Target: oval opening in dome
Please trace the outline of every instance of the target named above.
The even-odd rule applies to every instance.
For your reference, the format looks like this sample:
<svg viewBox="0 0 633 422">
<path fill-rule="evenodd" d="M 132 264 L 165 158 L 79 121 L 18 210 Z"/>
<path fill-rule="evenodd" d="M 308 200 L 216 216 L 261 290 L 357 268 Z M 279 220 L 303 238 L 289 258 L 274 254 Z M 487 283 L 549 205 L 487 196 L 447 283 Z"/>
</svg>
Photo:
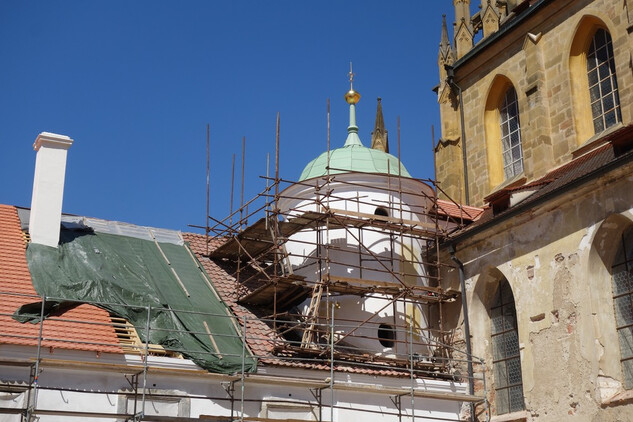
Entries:
<svg viewBox="0 0 633 422">
<path fill-rule="evenodd" d="M 382 216 L 387 217 L 389 216 L 389 213 L 387 209 L 382 207 L 377 207 L 374 212 L 374 215 Z"/>
<path fill-rule="evenodd" d="M 395 332 L 393 326 L 386 324 L 380 324 L 378 331 L 378 338 L 381 345 L 388 348 L 392 348 L 395 343 Z"/>
</svg>

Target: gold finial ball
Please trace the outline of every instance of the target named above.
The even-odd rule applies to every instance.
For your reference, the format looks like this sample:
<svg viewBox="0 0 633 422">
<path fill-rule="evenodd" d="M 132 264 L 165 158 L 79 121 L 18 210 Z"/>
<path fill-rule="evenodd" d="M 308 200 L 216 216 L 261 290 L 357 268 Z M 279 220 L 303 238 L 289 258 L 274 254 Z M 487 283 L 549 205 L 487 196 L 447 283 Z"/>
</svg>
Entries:
<svg viewBox="0 0 633 422">
<path fill-rule="evenodd" d="M 352 104 L 356 104 L 360 100 L 361 96 L 360 94 L 352 89 L 350 89 L 345 95 L 344 97 L 346 102 L 351 105 Z"/>
</svg>

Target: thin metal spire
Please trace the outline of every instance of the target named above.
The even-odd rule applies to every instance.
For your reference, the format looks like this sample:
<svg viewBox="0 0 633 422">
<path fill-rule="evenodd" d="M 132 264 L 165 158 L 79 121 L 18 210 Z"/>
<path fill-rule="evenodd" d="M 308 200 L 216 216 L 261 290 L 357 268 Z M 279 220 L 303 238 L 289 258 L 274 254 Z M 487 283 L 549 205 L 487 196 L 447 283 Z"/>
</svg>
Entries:
<svg viewBox="0 0 633 422">
<path fill-rule="evenodd" d="M 353 89 L 353 80 L 355 75 L 352 70 L 352 64 L 350 61 L 350 73 L 349 71 L 350 90 L 346 93 L 344 97 L 346 101 L 350 106 L 350 120 L 348 128 L 348 136 L 344 145 L 345 147 L 350 146 L 362 146 L 362 142 L 358 136 L 358 128 L 356 124 L 356 117 L 355 106 L 361 98 L 360 94 Z"/>
<path fill-rule="evenodd" d="M 348 73 L 349 77 L 350 85 L 350 91 L 353 91 L 353 81 L 355 74 L 354 72 L 353 74 L 353 68 L 351 60 L 350 63 L 350 72 Z"/>
<path fill-rule="evenodd" d="M 209 255 L 209 237 L 208 239 L 209 231 L 210 198 L 210 126 L 207 122 L 207 127 L 206 148 L 207 152 L 206 159 L 206 215 L 205 224 L 206 254 Z"/>
</svg>

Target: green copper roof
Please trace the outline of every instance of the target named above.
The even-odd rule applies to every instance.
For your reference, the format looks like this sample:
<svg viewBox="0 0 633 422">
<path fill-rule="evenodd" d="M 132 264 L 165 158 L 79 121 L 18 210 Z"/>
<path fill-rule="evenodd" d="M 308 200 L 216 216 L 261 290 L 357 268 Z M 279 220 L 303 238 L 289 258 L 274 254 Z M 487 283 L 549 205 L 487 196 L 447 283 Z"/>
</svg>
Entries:
<svg viewBox="0 0 633 422">
<path fill-rule="evenodd" d="M 356 104 L 360 98 L 360 94 L 354 91 L 352 84 L 354 74 L 352 73 L 350 64 L 350 90 L 346 93 L 344 98 L 349 105 L 349 122 L 347 139 L 343 147 L 329 151 L 329 174 L 336 174 L 353 172 L 390 174 L 395 176 L 412 177 L 395 156 L 377 149 L 368 148 L 363 145 L 358 135 L 358 128 L 356 124 Z M 326 175 L 328 174 L 328 152 L 324 152 L 305 167 L 300 177 L 299 181 L 305 180 Z"/>
<path fill-rule="evenodd" d="M 397 157 L 379 150 L 368 148 L 360 144 L 354 143 L 331 151 L 330 152 L 329 174 L 337 174 L 351 172 L 378 173 L 390 174 L 395 176 L 400 175 L 404 177 L 412 177 L 401 162 L 399 171 L 399 161 Z M 328 174 L 328 152 L 324 152 L 315 159 L 310 162 L 304 169 L 299 180 L 301 181 L 317 177 L 323 176 Z"/>
</svg>

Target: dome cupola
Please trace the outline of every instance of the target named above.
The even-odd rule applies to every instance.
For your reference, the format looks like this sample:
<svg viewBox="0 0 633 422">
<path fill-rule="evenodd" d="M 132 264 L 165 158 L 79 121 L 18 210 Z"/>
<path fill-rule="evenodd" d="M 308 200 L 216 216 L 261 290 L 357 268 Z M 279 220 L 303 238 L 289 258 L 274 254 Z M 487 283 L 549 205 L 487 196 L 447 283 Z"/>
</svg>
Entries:
<svg viewBox="0 0 633 422">
<path fill-rule="evenodd" d="M 344 97 L 350 108 L 350 122 L 348 128 L 348 135 L 343 147 L 324 152 L 308 163 L 301 174 L 299 181 L 302 181 L 331 174 L 352 173 L 366 173 L 389 174 L 396 176 L 412 177 L 398 158 L 382 150 L 365 147 L 358 136 L 358 128 L 356 124 L 356 105 L 360 99 L 360 94 L 353 89 L 353 80 L 354 74 L 350 69 L 350 89 Z"/>
</svg>

